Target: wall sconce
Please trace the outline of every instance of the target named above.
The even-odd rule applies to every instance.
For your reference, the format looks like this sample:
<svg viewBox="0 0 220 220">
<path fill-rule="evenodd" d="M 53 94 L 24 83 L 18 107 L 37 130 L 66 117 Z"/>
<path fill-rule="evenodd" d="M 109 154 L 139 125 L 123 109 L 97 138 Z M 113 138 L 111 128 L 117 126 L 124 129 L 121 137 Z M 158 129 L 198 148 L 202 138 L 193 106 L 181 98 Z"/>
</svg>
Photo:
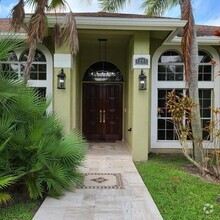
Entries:
<svg viewBox="0 0 220 220">
<path fill-rule="evenodd" d="M 142 68 L 141 73 L 139 76 L 139 90 L 146 90 L 146 80 L 147 78 L 145 74 L 144 73 L 143 69 Z"/>
<path fill-rule="evenodd" d="M 62 68 L 61 70 L 57 76 L 57 88 L 60 89 L 65 89 L 65 81 L 66 75 L 63 70 Z"/>
</svg>

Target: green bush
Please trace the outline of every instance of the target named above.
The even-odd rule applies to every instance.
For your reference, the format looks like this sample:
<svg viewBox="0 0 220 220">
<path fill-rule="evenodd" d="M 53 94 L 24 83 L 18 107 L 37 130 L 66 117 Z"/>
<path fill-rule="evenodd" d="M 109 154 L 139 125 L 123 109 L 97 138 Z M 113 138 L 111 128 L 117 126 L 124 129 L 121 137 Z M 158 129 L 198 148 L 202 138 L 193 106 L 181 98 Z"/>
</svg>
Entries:
<svg viewBox="0 0 220 220">
<path fill-rule="evenodd" d="M 0 203 L 4 203 L 11 200 L 9 189 L 18 190 L 28 194 L 30 198 L 34 199 L 45 195 L 49 195 L 55 197 L 61 196 L 65 190 L 72 190 L 81 181 L 82 176 L 78 170 L 84 159 L 86 142 L 84 141 L 82 136 L 79 132 L 75 131 L 68 135 L 64 135 L 63 129 L 56 114 L 52 113 L 46 113 L 49 103 L 40 97 L 33 88 L 25 86 L 22 82 L 11 77 L 7 77 L 0 74 Z"/>
</svg>

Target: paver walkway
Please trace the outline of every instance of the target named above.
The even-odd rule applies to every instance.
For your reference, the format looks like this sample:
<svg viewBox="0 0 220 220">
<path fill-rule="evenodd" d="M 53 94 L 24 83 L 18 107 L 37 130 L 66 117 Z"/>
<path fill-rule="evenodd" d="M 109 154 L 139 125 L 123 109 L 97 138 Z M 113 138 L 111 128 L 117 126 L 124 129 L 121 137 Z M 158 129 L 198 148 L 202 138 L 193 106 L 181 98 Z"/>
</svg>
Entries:
<svg viewBox="0 0 220 220">
<path fill-rule="evenodd" d="M 122 142 L 117 142 L 115 143 L 103 143 L 105 144 L 90 143 L 85 166 L 82 170 L 82 172 L 94 175 L 94 179 L 89 179 L 85 185 L 86 188 L 78 189 L 74 192 L 68 192 L 60 199 L 55 199 L 47 197 L 36 214 L 33 220 L 114 220 L 161 220 L 162 218 L 151 196 L 145 186 L 132 161 L 131 155 L 126 145 Z M 123 187 L 121 190 L 120 184 L 121 182 L 117 180 L 115 184 L 114 176 L 110 174 L 116 174 L 121 175 Z M 108 182 L 108 175 L 110 179 Z M 95 174 L 99 174 L 96 177 Z"/>
</svg>

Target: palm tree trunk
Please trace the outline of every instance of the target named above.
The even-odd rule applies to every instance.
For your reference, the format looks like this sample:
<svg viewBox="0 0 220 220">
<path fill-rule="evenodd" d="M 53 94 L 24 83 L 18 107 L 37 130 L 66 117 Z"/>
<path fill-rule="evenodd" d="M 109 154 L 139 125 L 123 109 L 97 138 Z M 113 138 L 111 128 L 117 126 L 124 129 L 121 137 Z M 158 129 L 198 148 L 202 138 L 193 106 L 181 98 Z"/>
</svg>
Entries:
<svg viewBox="0 0 220 220">
<path fill-rule="evenodd" d="M 198 86 L 198 49 L 196 37 L 196 33 L 195 26 L 194 26 L 192 35 L 191 44 L 191 49 L 190 53 L 191 63 L 190 62 L 191 67 L 191 71 L 189 83 L 189 95 L 191 99 L 193 99 L 196 104 L 193 108 L 191 121 L 192 128 L 194 149 L 193 148 L 194 152 L 195 162 L 199 162 L 202 166 L 204 162 L 203 159 L 204 159 L 203 155 L 202 134 L 202 129 L 200 111 L 199 99 Z"/>
<path fill-rule="evenodd" d="M 181 8 L 182 19 L 189 20 L 184 28 L 182 40 L 182 48 L 184 57 L 186 80 L 188 84 L 189 88 L 189 94 L 190 98 L 197 104 L 193 107 L 191 118 L 191 122 L 193 138 L 193 144 L 194 158 L 196 162 L 202 166 L 204 165 L 203 149 L 202 140 L 202 129 L 200 111 L 199 99 L 198 88 L 198 48 L 196 36 L 196 31 L 194 18 L 191 4 L 191 0 L 178 0 Z"/>
<path fill-rule="evenodd" d="M 24 72 L 23 79 L 24 84 L 26 85 L 30 77 L 30 73 L 32 64 L 34 58 L 37 45 L 37 39 L 33 39 L 30 43 L 29 53 L 28 56 Z"/>
</svg>

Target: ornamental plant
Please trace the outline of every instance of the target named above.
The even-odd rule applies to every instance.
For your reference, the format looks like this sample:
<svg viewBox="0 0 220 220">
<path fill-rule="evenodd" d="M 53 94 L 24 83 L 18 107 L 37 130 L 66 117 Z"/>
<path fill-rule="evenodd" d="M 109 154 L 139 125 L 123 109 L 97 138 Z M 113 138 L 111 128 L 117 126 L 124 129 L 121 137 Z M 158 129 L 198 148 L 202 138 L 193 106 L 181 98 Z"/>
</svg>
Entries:
<svg viewBox="0 0 220 220">
<path fill-rule="evenodd" d="M 191 125 L 192 115 L 195 104 L 193 100 L 187 96 L 181 95 L 176 95 L 174 90 L 168 94 L 168 100 L 166 106 L 171 115 L 173 124 L 174 122 L 175 131 L 180 142 L 182 147 L 182 151 L 185 157 L 194 165 L 199 169 L 202 175 L 209 174 L 219 179 L 220 179 L 220 108 L 212 108 L 212 119 L 202 130 L 207 132 L 208 136 L 204 139 L 200 140 L 195 140 L 191 131 Z M 199 163 L 195 160 L 192 149 L 192 143 L 197 142 L 195 141 L 199 141 L 203 146 L 203 150 L 201 153 L 203 156 L 203 162 Z"/>
</svg>

